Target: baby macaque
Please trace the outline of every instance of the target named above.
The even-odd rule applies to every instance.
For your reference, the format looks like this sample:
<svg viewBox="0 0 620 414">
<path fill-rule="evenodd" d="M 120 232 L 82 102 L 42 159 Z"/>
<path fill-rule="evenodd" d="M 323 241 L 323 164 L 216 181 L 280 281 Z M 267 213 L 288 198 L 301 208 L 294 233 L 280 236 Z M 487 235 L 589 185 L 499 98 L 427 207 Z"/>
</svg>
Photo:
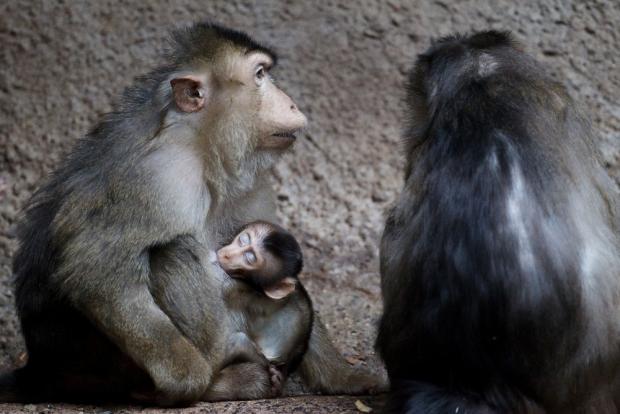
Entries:
<svg viewBox="0 0 620 414">
<path fill-rule="evenodd" d="M 271 299 L 279 300 L 285 298 L 295 290 L 298 283 L 298 277 L 303 265 L 303 256 L 299 245 L 293 236 L 280 226 L 268 222 L 258 221 L 244 226 L 231 243 L 218 250 L 217 257 L 219 264 L 226 273 L 232 277 L 244 280 L 262 292 Z"/>
<path fill-rule="evenodd" d="M 225 298 L 231 312 L 237 313 L 243 322 L 239 323 L 240 331 L 234 333 L 230 336 L 224 365 L 245 362 L 255 362 L 265 364 L 270 371 L 274 397 L 279 394 L 288 374 L 295 370 L 307 349 L 313 322 L 313 309 L 311 300 L 298 278 L 303 265 L 303 257 L 299 244 L 291 234 L 280 226 L 268 222 L 258 221 L 244 226 L 229 244 L 219 249 L 212 258 L 229 276 L 244 283 L 235 283 Z"/>
</svg>

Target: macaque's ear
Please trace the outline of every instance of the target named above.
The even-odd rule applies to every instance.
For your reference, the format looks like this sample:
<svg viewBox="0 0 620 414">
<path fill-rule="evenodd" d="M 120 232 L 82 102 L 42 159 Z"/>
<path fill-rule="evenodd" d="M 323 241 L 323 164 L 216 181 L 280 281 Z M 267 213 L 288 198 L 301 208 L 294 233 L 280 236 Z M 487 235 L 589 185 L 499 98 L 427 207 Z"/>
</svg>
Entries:
<svg viewBox="0 0 620 414">
<path fill-rule="evenodd" d="M 265 293 L 269 298 L 278 300 L 284 298 L 290 294 L 295 290 L 296 286 L 296 280 L 291 277 L 287 277 L 282 280 L 264 290 Z"/>
<path fill-rule="evenodd" d="M 184 112 L 196 112 L 200 110 L 205 106 L 206 98 L 206 89 L 204 83 L 199 77 L 189 75 L 183 77 L 171 79 L 170 83 L 172 88 L 172 95 L 178 109 Z"/>
</svg>

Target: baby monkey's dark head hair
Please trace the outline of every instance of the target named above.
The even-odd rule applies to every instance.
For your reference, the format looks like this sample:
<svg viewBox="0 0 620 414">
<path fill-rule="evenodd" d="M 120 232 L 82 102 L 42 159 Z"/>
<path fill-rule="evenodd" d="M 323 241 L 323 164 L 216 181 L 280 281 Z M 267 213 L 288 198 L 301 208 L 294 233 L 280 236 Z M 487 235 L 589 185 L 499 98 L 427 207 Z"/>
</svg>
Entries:
<svg viewBox="0 0 620 414">
<path fill-rule="evenodd" d="M 303 266 L 303 257 L 300 246 L 295 238 L 287 231 L 280 226 L 269 223 L 264 223 L 273 229 L 267 233 L 262 243 L 264 249 L 281 262 L 281 268 L 278 277 L 284 277 L 288 276 L 297 277 L 301 271 Z"/>
<path fill-rule="evenodd" d="M 249 281 L 254 285 L 262 289 L 266 289 L 272 287 L 287 278 L 292 278 L 297 279 L 303 267 L 303 255 L 299 244 L 292 234 L 279 225 L 273 223 L 262 221 L 257 221 L 246 225 L 242 231 L 249 229 L 257 229 L 254 233 L 259 238 L 257 241 L 260 251 L 261 247 L 264 263 L 259 270 L 252 271 L 247 274 Z"/>
</svg>

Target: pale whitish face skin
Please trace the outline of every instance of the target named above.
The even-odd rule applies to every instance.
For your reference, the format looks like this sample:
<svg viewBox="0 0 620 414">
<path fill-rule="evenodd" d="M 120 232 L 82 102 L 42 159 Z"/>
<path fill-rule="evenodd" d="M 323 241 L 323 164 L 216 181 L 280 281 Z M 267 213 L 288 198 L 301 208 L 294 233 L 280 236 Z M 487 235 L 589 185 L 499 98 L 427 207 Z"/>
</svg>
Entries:
<svg viewBox="0 0 620 414">
<path fill-rule="evenodd" d="M 265 226 L 257 225 L 246 228 L 236 236 L 230 244 L 223 247 L 216 252 L 217 260 L 224 271 L 231 276 L 237 275 L 241 272 L 259 272 L 264 275 L 267 274 L 275 274 L 279 269 L 279 261 L 264 251 L 262 244 L 264 237 L 269 233 L 270 229 Z"/>
<path fill-rule="evenodd" d="M 275 85 L 269 73 L 273 63 L 270 57 L 259 52 L 249 54 L 247 63 L 244 67 L 244 74 L 239 74 L 249 83 L 253 82 L 256 87 L 261 98 L 261 104 L 258 114 L 258 130 L 260 134 L 258 145 L 258 149 L 286 149 L 295 141 L 294 133 L 304 127 L 307 121 L 305 116 L 297 107 L 290 97 Z M 247 72 L 247 68 L 251 68 L 251 72 Z"/>
<path fill-rule="evenodd" d="M 268 71 L 273 65 L 272 57 L 261 52 L 253 52 L 246 54 L 239 52 L 233 52 L 211 68 L 198 69 L 195 73 L 179 74 L 170 81 L 173 99 L 179 112 L 194 115 L 184 119 L 200 131 L 208 127 L 211 133 L 235 136 L 234 132 L 241 129 L 252 134 L 256 150 L 285 150 L 295 142 L 295 133 L 306 126 L 306 117 L 298 108 L 291 98 L 275 85 Z M 231 125 L 235 128 L 227 132 L 225 127 Z"/>
<path fill-rule="evenodd" d="M 241 114 L 243 119 L 250 122 L 257 150 L 284 150 L 291 146 L 295 140 L 294 134 L 304 127 L 307 121 L 305 116 L 297 107 L 293 100 L 276 85 L 269 73 L 273 63 L 272 58 L 264 53 L 255 51 L 247 54 L 236 52 L 231 54 L 223 60 L 222 65 L 217 67 L 212 78 L 218 82 L 211 82 L 214 92 L 213 103 L 231 115 Z"/>
</svg>

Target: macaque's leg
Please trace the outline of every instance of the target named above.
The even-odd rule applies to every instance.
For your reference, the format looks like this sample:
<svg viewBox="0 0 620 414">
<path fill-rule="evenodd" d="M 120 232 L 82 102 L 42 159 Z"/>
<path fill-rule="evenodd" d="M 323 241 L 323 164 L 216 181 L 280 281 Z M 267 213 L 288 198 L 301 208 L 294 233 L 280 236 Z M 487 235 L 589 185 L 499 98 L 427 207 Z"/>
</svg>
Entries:
<svg viewBox="0 0 620 414">
<path fill-rule="evenodd" d="M 243 400 L 266 398 L 270 398 L 277 395 L 277 390 L 281 389 L 280 382 L 272 383 L 273 374 L 268 361 L 249 337 L 244 332 L 236 332 L 230 336 L 227 348 L 227 353 L 222 364 L 224 368 L 215 376 L 213 381 L 203 398 L 206 401 Z"/>
<path fill-rule="evenodd" d="M 214 380 L 201 400 L 208 401 L 247 400 L 255 399 L 273 398 L 272 386 L 270 378 L 270 372 L 268 368 L 261 364 L 246 362 L 231 365 L 223 369 L 215 376 Z"/>
</svg>

